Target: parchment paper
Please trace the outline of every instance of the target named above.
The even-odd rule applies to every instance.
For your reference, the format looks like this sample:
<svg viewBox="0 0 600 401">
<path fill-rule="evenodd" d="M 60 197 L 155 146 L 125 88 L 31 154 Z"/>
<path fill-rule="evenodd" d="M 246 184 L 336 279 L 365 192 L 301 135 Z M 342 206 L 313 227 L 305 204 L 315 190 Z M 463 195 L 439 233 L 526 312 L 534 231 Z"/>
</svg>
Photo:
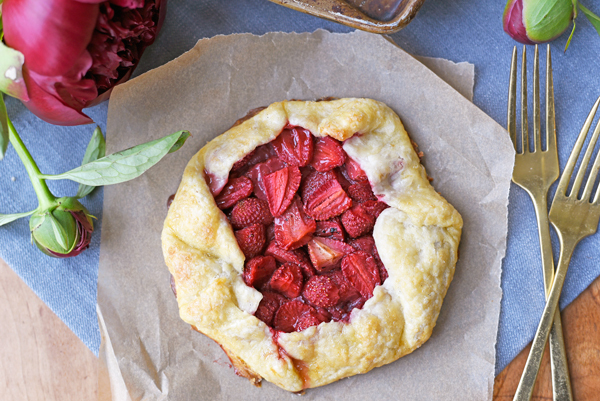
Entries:
<svg viewBox="0 0 600 401">
<path fill-rule="evenodd" d="M 425 66 L 381 36 L 360 32 L 337 34 L 320 31 L 310 34 L 271 33 L 260 37 L 247 34 L 218 37 L 202 40 L 188 53 L 115 89 L 110 101 L 107 127 L 108 147 L 111 152 L 185 128 L 193 134 L 184 147 L 135 181 L 105 188 L 104 213 L 98 287 L 99 317 L 103 334 L 101 357 L 111 385 L 104 383 L 100 391 L 102 399 L 193 400 L 292 400 L 298 397 L 264 381 L 262 388 L 254 388 L 247 380 L 237 377 L 220 347 L 179 319 L 176 301 L 169 286 L 169 275 L 161 253 L 160 237 L 168 196 L 175 192 L 187 161 L 209 140 L 223 132 L 250 109 L 284 99 L 315 99 L 328 96 L 345 97 L 369 97 L 385 102 L 398 113 L 410 135 L 425 153 L 424 163 L 435 187 L 463 214 L 464 226 L 459 262 L 432 337 L 420 349 L 384 367 L 306 392 L 302 399 L 348 400 L 484 400 L 492 397 L 496 337 L 501 297 L 500 280 L 501 261 L 505 252 L 508 192 L 513 162 L 513 149 L 506 131 Z M 473 79 L 472 66 L 435 62 L 447 76 L 464 76 L 457 83 L 468 98 Z"/>
</svg>

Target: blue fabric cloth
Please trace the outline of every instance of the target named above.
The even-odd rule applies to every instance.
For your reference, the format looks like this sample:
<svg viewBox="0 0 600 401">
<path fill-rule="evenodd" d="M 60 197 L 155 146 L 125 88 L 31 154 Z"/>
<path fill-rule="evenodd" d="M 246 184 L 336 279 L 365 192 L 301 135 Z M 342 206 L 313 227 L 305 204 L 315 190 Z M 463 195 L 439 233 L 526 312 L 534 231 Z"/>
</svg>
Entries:
<svg viewBox="0 0 600 401">
<path fill-rule="evenodd" d="M 413 54 L 474 63 L 476 73 L 474 103 L 498 122 L 505 125 L 510 55 L 515 42 L 502 32 L 501 19 L 504 5 L 501 1 L 427 0 L 415 19 L 409 26 L 391 37 L 404 49 Z M 75 258 L 60 260 L 48 258 L 30 244 L 27 218 L 0 228 L 0 255 L 35 292 L 93 352 L 97 353 L 100 341 L 95 308 L 103 191 L 99 190 L 83 202 L 98 219 L 90 249 Z M 261 34 L 271 31 L 303 32 L 322 28 L 335 32 L 351 32 L 350 28 L 287 9 L 265 0 L 180 0 L 171 1 L 163 29 L 156 43 L 146 51 L 136 75 L 170 61 L 192 47 L 198 39 L 216 35 L 247 32 Z M 531 341 L 544 305 L 544 295 L 536 223 L 532 205 L 527 194 L 514 185 L 510 193 L 508 246 L 502 274 L 503 297 L 498 336 L 496 369 L 498 373 Z M 552 44 L 560 164 L 564 165 L 579 131 L 596 97 L 600 95 L 600 65 L 597 61 L 600 39 L 589 22 L 580 15 L 577 29 L 569 51 L 564 55 L 565 34 Z M 59 173 L 75 167 L 80 163 L 94 126 L 56 127 L 39 120 L 13 99 L 7 99 L 7 107 L 15 126 L 44 173 Z M 38 204 L 24 169 L 12 148 L 0 166 L 0 214 L 32 210 Z M 600 274 L 600 234 L 582 241 L 574 254 L 560 306 L 565 307 Z M 69 182 L 50 182 L 51 191 L 60 196 L 75 194 L 77 186 Z M 107 102 L 87 111 L 104 130 L 106 120 Z M 600 6 L 588 0 L 583 4 L 600 14 Z M 555 258 L 558 252 L 558 245 L 554 236 Z M 533 58 L 530 50 L 530 72 Z"/>
</svg>

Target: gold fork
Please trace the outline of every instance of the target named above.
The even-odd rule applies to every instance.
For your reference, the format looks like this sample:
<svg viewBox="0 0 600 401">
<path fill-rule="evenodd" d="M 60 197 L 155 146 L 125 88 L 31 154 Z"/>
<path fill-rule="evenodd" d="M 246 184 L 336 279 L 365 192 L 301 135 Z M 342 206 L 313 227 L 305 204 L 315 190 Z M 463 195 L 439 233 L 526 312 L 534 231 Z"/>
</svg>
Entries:
<svg viewBox="0 0 600 401">
<path fill-rule="evenodd" d="M 580 240 L 596 232 L 600 218 L 600 187 L 593 192 L 600 167 L 600 152 L 595 158 L 581 195 L 581 186 L 588 171 L 588 167 L 600 132 L 600 122 L 596 126 L 570 191 L 568 189 L 572 174 L 587 136 L 600 102 L 599 97 L 588 116 L 574 147 L 558 185 L 554 199 L 551 206 L 549 217 L 558 234 L 561 247 L 561 252 L 553 284 L 536 333 L 529 356 L 514 399 L 519 400 L 526 400 L 530 398 L 539 368 L 543 352 L 557 307 L 558 302 L 569 264 L 573 251 Z"/>
<path fill-rule="evenodd" d="M 539 52 L 536 44 L 534 61 L 533 104 L 533 151 L 530 151 L 528 128 L 527 103 L 526 47 L 523 48 L 521 75 L 521 143 L 522 151 L 518 152 L 516 131 L 517 55 L 516 45 L 513 50 L 509 88 L 507 126 L 516 151 L 512 180 L 526 191 L 531 197 L 537 217 L 538 228 L 546 295 L 548 297 L 554 274 L 554 266 L 549 228 L 547 194 L 549 188 L 559 175 L 559 168 L 556 139 L 553 84 L 550 47 L 547 48 L 546 85 L 546 130 L 545 134 L 546 150 L 542 150 L 540 123 L 539 66 Z M 572 392 L 570 383 L 560 315 L 557 310 L 550 336 L 550 350 L 554 400 L 572 400 Z"/>
</svg>

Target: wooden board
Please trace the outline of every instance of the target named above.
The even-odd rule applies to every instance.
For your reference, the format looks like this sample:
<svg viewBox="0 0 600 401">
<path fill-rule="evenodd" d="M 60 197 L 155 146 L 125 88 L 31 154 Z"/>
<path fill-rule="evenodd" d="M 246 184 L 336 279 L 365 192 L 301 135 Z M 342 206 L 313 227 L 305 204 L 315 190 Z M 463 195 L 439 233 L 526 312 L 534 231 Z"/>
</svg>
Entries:
<svg viewBox="0 0 600 401">
<path fill-rule="evenodd" d="M 4 262 L 0 260 L 0 355 L 0 401 L 38 400 L 53 401 L 79 401 L 98 400 L 98 360 L 52 311 L 34 294 Z M 565 338 L 574 393 L 576 401 L 598 400 L 600 392 L 600 277 L 574 301 L 563 313 L 563 324 L 565 328 Z M 512 400 L 527 356 L 528 346 L 495 380 L 494 401 Z M 549 360 L 546 354 L 534 393 L 534 400 L 552 400 L 552 394 Z"/>
</svg>

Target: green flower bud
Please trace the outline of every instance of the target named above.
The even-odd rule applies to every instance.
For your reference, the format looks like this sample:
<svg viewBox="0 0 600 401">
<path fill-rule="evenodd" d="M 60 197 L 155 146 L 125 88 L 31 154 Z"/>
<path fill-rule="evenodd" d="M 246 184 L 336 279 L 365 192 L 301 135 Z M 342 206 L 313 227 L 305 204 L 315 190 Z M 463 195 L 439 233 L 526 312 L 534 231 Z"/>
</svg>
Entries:
<svg viewBox="0 0 600 401">
<path fill-rule="evenodd" d="M 564 32 L 570 24 L 573 17 L 573 5 L 572 0 L 508 0 L 504 11 L 503 20 L 503 26 L 505 31 L 514 39 L 523 44 L 531 44 L 547 42 L 553 40 Z"/>
<path fill-rule="evenodd" d="M 76 198 L 66 197 L 57 199 L 57 204 L 48 209 L 38 211 L 31 216 L 30 221 L 30 226 L 32 241 L 41 251 L 50 256 L 62 258 L 76 256 L 88 247 L 91 239 L 91 235 L 93 231 L 93 224 L 89 212 L 78 202 Z"/>
</svg>

